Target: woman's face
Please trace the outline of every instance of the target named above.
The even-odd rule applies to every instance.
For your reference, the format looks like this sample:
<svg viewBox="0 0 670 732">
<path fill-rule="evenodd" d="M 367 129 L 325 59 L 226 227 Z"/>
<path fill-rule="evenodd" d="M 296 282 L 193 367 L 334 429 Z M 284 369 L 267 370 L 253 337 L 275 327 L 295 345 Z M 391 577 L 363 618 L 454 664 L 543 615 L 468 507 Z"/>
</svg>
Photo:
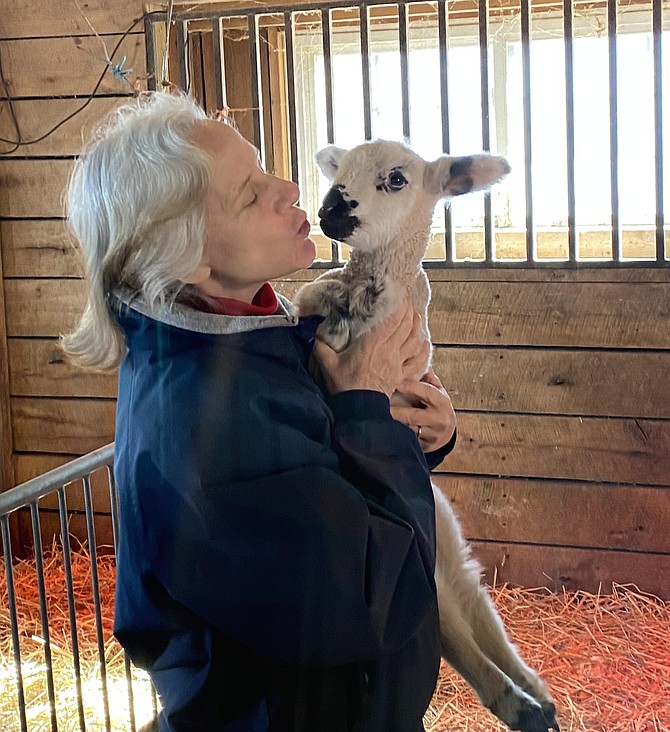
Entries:
<svg viewBox="0 0 670 732">
<path fill-rule="evenodd" d="M 295 206 L 300 195 L 297 185 L 268 174 L 260 167 L 257 150 L 232 128 L 222 123 L 207 121 L 198 124 L 193 140 L 211 157 L 211 175 L 205 203 L 206 223 L 206 242 L 201 266 L 189 280 L 209 296 L 233 298 L 250 302 L 263 283 L 309 266 L 315 258 L 315 244 L 309 239 L 310 227 L 305 212 Z"/>
</svg>

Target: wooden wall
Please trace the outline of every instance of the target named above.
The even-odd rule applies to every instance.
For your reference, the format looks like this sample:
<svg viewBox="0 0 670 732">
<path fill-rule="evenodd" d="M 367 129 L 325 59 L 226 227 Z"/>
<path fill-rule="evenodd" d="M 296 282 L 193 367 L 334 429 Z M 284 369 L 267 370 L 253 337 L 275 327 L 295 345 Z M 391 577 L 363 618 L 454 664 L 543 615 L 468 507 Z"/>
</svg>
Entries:
<svg viewBox="0 0 670 732">
<path fill-rule="evenodd" d="M 432 271 L 433 295 L 431 322 L 437 371 L 450 391 L 458 413 L 460 437 L 457 447 L 435 478 L 454 503 L 489 577 L 527 585 L 607 590 L 612 581 L 633 583 L 670 598 L 670 384 L 670 274 L 669 270 L 588 270 L 580 271 Z M 82 132 L 126 97 L 128 90 L 108 76 L 88 109 L 44 141 L 0 160 L 0 277 L 0 387 L 2 398 L 0 436 L 5 454 L 3 480 L 21 482 L 113 440 L 116 378 L 75 371 L 58 352 L 57 336 L 74 326 L 82 308 L 85 293 L 78 256 L 63 228 L 61 199 L 73 157 L 80 147 Z M 106 59 L 100 43 L 73 4 L 20 3 L 0 0 L 0 53 L 25 137 L 34 137 L 81 104 L 80 96 L 91 91 Z M 118 0 L 113 3 L 86 2 L 86 14 L 109 48 L 142 9 L 135 0 Z M 143 74 L 144 42 L 141 25 L 123 44 L 128 66 Z M 96 481 L 98 540 L 111 543 L 111 525 L 103 483 Z M 289 295 L 314 273 L 305 272 L 277 285 Z M 0 137 L 12 136 L 6 104 L 0 103 Z M 82 516 L 76 512 L 71 528 L 80 533 Z M 47 528 L 55 526 L 55 513 L 44 513 Z M 73 509 L 81 511 L 81 498 L 73 495 Z"/>
<path fill-rule="evenodd" d="M 8 157 L 0 157 L 0 397 L 0 477 L 3 487 L 24 481 L 112 439 L 114 377 L 87 376 L 67 366 L 58 348 L 58 336 L 73 326 L 81 308 L 83 290 L 78 254 L 64 229 L 62 198 L 74 156 L 79 152 L 85 134 L 133 91 L 107 72 L 90 104 L 80 113 L 40 143 L 21 147 Z M 24 140 L 34 140 L 85 103 L 105 68 L 108 57 L 121 36 L 143 12 L 141 0 L 88 0 L 84 3 L 0 0 L 0 52 L 5 76 Z M 144 28 L 141 21 L 123 42 L 113 62 L 127 56 L 123 69 L 133 69 L 130 80 L 146 75 Z M 3 90 L 0 86 L 0 138 L 16 139 Z M 104 514 L 98 522 L 100 542 L 111 543 L 111 523 Z M 46 531 L 56 525 L 57 513 L 42 513 Z M 85 434 L 94 414 L 105 414 L 97 429 Z M 72 527 L 83 537 L 83 516 L 74 514 Z M 17 543 L 30 541 L 30 531 L 22 530 Z M 104 494 L 100 489 L 100 511 L 105 512 Z M 26 514 L 21 517 L 22 528 L 27 530 Z M 74 510 L 84 507 L 73 497 Z M 1 152 L 10 149 L 6 143 L 0 143 Z"/>
</svg>

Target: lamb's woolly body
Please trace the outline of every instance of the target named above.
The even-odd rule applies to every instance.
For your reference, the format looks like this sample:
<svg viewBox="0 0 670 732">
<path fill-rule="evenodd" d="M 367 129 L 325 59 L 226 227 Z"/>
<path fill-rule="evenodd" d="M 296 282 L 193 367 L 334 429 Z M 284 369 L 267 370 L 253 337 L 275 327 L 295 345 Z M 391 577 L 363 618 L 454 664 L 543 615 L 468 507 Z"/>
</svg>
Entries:
<svg viewBox="0 0 670 732">
<path fill-rule="evenodd" d="M 319 333 L 335 350 L 342 350 L 353 340 L 387 318 L 407 290 L 429 338 L 427 310 L 430 298 L 430 285 L 421 263 L 428 243 L 434 206 L 440 198 L 485 188 L 501 179 L 510 169 L 503 159 L 485 155 L 457 159 L 445 156 L 429 164 L 400 143 L 379 141 L 358 146 L 349 152 L 330 147 L 318 154 L 316 159 L 333 184 L 319 213 L 325 232 L 341 233 L 352 248 L 351 260 L 341 269 L 326 272 L 299 290 L 294 301 L 302 314 L 320 313 L 325 319 Z M 443 656 L 473 687 L 484 705 L 511 727 L 526 732 L 546 732 L 550 728 L 558 730 L 552 698 L 542 680 L 524 663 L 508 637 L 485 587 L 480 583 L 481 568 L 473 558 L 448 499 L 433 485 L 436 510 L 437 548 L 436 581 L 438 592 Z"/>
</svg>

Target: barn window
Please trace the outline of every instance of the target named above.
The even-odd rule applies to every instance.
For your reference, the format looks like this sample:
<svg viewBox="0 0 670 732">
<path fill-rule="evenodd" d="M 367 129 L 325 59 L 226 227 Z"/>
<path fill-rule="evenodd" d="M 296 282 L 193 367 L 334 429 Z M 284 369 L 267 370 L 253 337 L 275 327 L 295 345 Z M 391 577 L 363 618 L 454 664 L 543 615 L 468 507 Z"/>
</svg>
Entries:
<svg viewBox="0 0 670 732">
<path fill-rule="evenodd" d="M 153 15 L 154 65 L 160 83 L 164 66 L 161 45 L 168 39 L 167 77 L 198 97 L 210 109 L 227 108 L 242 130 L 261 149 L 267 168 L 300 182 L 304 206 L 313 222 L 327 185 L 312 162 L 316 150 L 330 142 L 346 147 L 371 138 L 405 139 L 425 158 L 487 150 L 507 156 L 514 172 L 491 195 L 473 194 L 436 208 L 426 266 L 666 266 L 670 254 L 664 213 L 670 202 L 670 183 L 662 155 L 670 137 L 670 117 L 663 109 L 669 90 L 663 63 L 670 51 L 661 3 L 610 2 L 545 4 L 456 1 L 452 3 L 408 0 L 399 4 L 330 2 L 278 7 L 271 15 L 256 8 L 176 13 L 166 33 L 166 16 Z M 323 267 L 338 261 L 347 253 L 315 231 Z"/>
</svg>

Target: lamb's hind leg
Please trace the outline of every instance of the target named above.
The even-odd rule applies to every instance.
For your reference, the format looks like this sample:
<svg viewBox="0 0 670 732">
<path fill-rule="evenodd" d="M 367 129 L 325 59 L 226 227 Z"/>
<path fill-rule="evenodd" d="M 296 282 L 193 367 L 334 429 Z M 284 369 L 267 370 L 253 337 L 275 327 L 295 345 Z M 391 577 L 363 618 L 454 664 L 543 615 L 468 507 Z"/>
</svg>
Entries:
<svg viewBox="0 0 670 732">
<path fill-rule="evenodd" d="M 438 549 L 436 575 L 443 653 L 446 660 L 464 677 L 477 693 L 482 703 L 512 729 L 528 732 L 545 732 L 552 727 L 558 729 L 552 717 L 548 718 L 540 703 L 505 673 L 479 644 L 481 625 L 490 622 L 502 628 L 501 622 L 480 579 L 480 568 L 471 558 L 469 548 L 464 540 L 457 520 L 446 498 L 435 488 L 435 495 Z M 497 639 L 510 646 L 504 634 Z"/>
</svg>

